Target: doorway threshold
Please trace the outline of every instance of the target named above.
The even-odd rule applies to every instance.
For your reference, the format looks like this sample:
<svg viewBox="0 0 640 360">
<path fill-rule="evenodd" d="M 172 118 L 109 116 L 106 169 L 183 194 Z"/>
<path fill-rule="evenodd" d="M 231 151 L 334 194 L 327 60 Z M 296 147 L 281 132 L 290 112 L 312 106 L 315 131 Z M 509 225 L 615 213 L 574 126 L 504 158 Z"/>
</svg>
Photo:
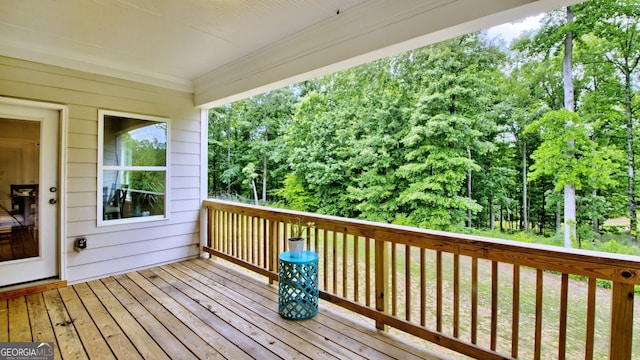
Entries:
<svg viewBox="0 0 640 360">
<path fill-rule="evenodd" d="M 25 296 L 33 293 L 37 293 L 53 289 L 64 287 L 67 285 L 67 281 L 56 278 L 51 278 L 31 282 L 1 287 L 0 288 L 0 301 L 9 299 L 21 296 Z"/>
</svg>

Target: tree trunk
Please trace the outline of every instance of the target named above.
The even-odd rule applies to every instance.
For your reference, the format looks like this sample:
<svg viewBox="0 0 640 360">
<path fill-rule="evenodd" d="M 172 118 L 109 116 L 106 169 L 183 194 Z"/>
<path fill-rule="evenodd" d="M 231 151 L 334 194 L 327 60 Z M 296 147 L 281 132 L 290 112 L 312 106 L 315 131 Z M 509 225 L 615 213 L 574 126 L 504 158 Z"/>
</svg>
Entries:
<svg viewBox="0 0 640 360">
<path fill-rule="evenodd" d="M 597 216 L 594 216 L 593 223 L 593 228 L 594 232 L 596 235 L 599 234 L 599 221 Z M 593 198 L 596 199 L 598 193 L 597 190 L 593 190 L 592 193 Z"/>
<path fill-rule="evenodd" d="M 230 151 L 231 145 L 231 122 L 230 118 L 227 122 L 228 126 L 227 133 L 227 169 L 231 169 L 231 149 Z M 230 194 L 231 192 L 231 181 L 229 181 L 227 185 L 227 193 Z"/>
<path fill-rule="evenodd" d="M 544 223 L 545 215 L 545 207 L 546 199 L 545 194 L 543 191 L 542 198 L 541 211 L 539 217 L 540 217 L 539 222 L 539 234 L 542 235 L 543 235 L 544 231 L 545 221 Z"/>
<path fill-rule="evenodd" d="M 556 234 L 560 234 L 561 232 L 561 203 L 559 202 L 557 202 L 556 211 Z"/>
<path fill-rule="evenodd" d="M 255 178 L 251 180 L 252 188 L 254 195 L 254 201 L 255 205 L 259 205 L 259 202 L 257 190 L 255 179 Z"/>
<path fill-rule="evenodd" d="M 265 125 L 265 132 L 264 139 L 265 143 L 263 159 L 263 170 L 262 193 L 262 201 L 266 203 L 267 199 L 267 191 L 268 169 L 267 167 L 268 163 L 268 153 L 267 153 L 269 138 L 269 127 Z M 265 124 L 266 122 L 266 113 L 265 115 Z"/>
<path fill-rule="evenodd" d="M 262 180 L 263 178 L 262 185 L 262 201 L 265 202 L 267 201 L 267 180 L 268 174 L 267 163 L 268 165 L 267 156 L 265 152 L 263 160 L 263 175 Z"/>
<path fill-rule="evenodd" d="M 567 110 L 571 112 L 575 112 L 575 107 L 574 90 L 572 78 L 572 63 L 573 33 L 568 31 L 565 36 L 564 57 L 563 61 L 564 105 Z M 574 184 L 566 184 L 564 187 L 564 221 L 565 225 L 564 238 L 564 243 L 565 247 L 571 247 L 572 238 L 575 238 L 576 232 L 576 216 L 575 193 L 575 188 Z M 566 7 L 566 21 L 568 25 L 574 21 L 574 15 L 570 7 Z M 574 145 L 573 140 L 569 140 L 569 146 L 571 150 Z M 568 123 L 567 126 L 573 126 L 573 123 Z"/>
<path fill-rule="evenodd" d="M 575 218 L 576 220 L 575 197 L 575 189 L 572 183 L 571 185 L 565 185 L 564 190 L 565 203 L 564 204 L 564 217 L 565 221 L 564 236 L 564 247 L 571 247 L 572 241 L 576 234 L 576 225 Z"/>
<path fill-rule="evenodd" d="M 503 207 L 501 204 L 500 209 L 500 217 L 499 215 L 500 223 L 500 231 L 503 232 L 504 232 L 504 228 L 503 223 L 504 219 L 503 218 Z"/>
<path fill-rule="evenodd" d="M 631 75 L 629 69 L 625 69 L 625 108 L 627 124 L 627 147 L 628 155 L 627 159 L 628 169 L 628 196 L 629 206 L 630 228 L 630 240 L 633 244 L 637 244 L 637 219 L 634 182 L 635 178 L 634 161 L 635 163 L 634 145 L 632 109 L 631 86 Z"/>
<path fill-rule="evenodd" d="M 527 194 L 527 161 L 526 146 L 526 142 L 523 138 L 523 146 L 522 169 L 522 174 L 523 194 L 522 198 L 523 206 L 523 218 L 524 228 L 523 230 L 527 233 L 529 232 L 528 221 L 528 217 Z"/>
<path fill-rule="evenodd" d="M 471 169 L 468 170 L 467 179 L 467 190 L 469 202 L 471 202 L 472 198 L 472 173 Z M 466 223 L 467 228 L 471 228 L 472 226 L 472 216 L 471 209 L 467 209 L 467 225 Z M 470 148 L 467 148 L 468 156 L 468 157 L 471 162 L 471 153 Z"/>
<path fill-rule="evenodd" d="M 490 196 L 488 200 L 489 210 L 489 226 L 491 230 L 494 230 L 495 223 L 494 222 L 494 217 L 493 210 L 494 212 L 493 205 L 493 198 Z"/>
</svg>

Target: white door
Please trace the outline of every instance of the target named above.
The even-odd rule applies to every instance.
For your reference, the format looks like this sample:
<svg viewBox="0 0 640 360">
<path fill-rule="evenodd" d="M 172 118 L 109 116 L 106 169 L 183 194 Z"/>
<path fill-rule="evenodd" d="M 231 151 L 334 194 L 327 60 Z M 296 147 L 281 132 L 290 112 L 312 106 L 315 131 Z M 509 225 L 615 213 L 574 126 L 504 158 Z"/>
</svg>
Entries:
<svg viewBox="0 0 640 360">
<path fill-rule="evenodd" d="M 9 101 L 0 97 L 0 286 L 17 284 L 59 276 L 58 219 L 59 177 L 58 149 L 60 137 L 59 124 L 61 111 L 40 106 L 24 101 Z"/>
</svg>

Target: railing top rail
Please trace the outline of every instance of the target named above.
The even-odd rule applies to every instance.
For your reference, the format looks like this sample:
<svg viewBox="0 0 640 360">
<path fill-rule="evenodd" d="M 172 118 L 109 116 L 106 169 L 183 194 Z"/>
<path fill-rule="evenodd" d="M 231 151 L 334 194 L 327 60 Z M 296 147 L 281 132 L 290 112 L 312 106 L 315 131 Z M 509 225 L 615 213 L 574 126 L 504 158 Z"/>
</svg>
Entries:
<svg viewBox="0 0 640 360">
<path fill-rule="evenodd" d="M 600 278 L 630 284 L 640 284 L 640 257 L 577 249 L 571 249 L 539 244 L 524 243 L 510 240 L 496 239 L 478 236 L 437 231 L 354 219 L 239 203 L 229 201 L 208 199 L 203 202 L 204 207 L 259 217 L 275 221 L 287 222 L 301 217 L 306 222 L 313 222 L 317 228 L 396 243 L 485 259 L 578 275 Z"/>
</svg>

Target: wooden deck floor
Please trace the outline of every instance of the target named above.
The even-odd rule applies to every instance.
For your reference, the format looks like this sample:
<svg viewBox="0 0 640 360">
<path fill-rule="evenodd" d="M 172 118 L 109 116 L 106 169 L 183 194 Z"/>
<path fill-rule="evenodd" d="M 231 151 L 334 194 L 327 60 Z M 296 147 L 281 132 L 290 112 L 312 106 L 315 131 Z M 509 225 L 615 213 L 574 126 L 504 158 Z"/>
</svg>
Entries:
<svg viewBox="0 0 640 360">
<path fill-rule="evenodd" d="M 303 321 L 286 321 L 277 314 L 277 288 L 243 274 L 214 261 L 202 258 L 183 262 L 0 301 L 0 342 L 13 341 L 55 341 L 56 359 L 191 359 L 334 359 L 432 359 L 434 355 L 385 333 L 378 333 L 374 327 L 348 318 L 329 309 L 321 303 L 319 314 L 312 319 Z"/>
</svg>

